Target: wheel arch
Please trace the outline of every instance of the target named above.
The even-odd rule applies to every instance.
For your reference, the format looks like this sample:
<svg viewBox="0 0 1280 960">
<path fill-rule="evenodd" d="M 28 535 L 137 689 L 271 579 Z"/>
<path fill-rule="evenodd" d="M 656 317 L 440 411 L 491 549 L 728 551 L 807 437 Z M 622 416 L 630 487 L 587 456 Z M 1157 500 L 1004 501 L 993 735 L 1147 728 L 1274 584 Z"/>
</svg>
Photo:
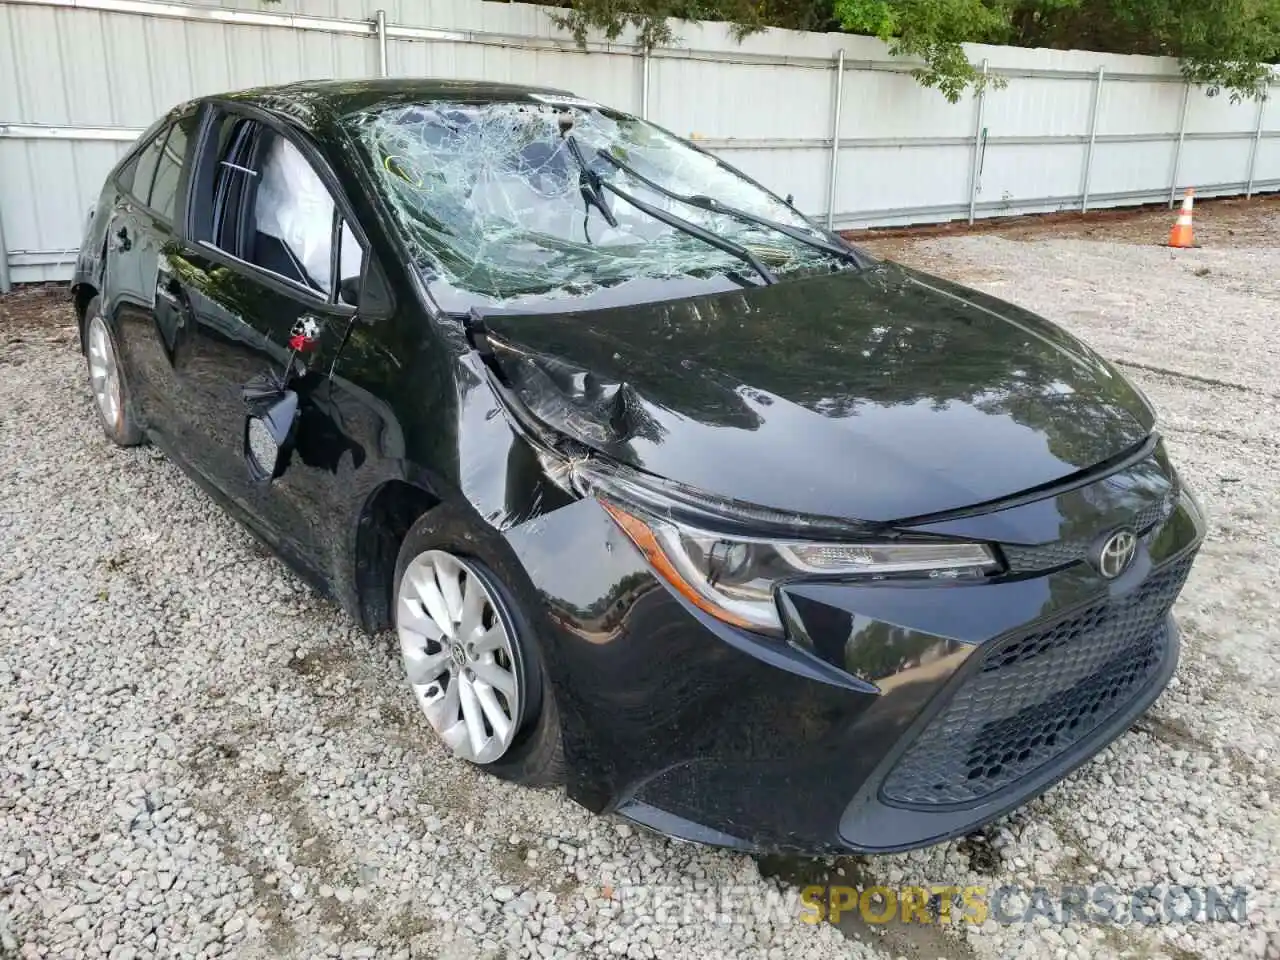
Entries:
<svg viewBox="0 0 1280 960">
<path fill-rule="evenodd" d="M 102 295 L 106 287 L 106 269 L 107 239 L 104 232 L 101 248 L 98 252 L 96 268 L 89 270 L 82 270 L 78 262 L 71 288 L 80 339 L 80 345 L 83 353 L 87 348 L 86 334 L 87 308 L 94 298 Z M 83 252 L 79 261 L 82 263 L 84 258 Z M 95 206 L 95 218 L 98 211 Z"/>
<path fill-rule="evenodd" d="M 391 596 L 398 552 L 406 535 L 419 518 L 442 502 L 439 496 L 427 488 L 403 479 L 392 479 L 382 482 L 365 500 L 357 523 L 355 541 L 355 573 L 354 582 L 359 619 L 365 630 L 374 633 L 391 626 Z"/>
<path fill-rule="evenodd" d="M 81 352 L 86 349 L 86 315 L 88 307 L 94 298 L 101 294 L 96 285 L 87 281 L 74 284 L 71 289 L 80 341 Z"/>
</svg>

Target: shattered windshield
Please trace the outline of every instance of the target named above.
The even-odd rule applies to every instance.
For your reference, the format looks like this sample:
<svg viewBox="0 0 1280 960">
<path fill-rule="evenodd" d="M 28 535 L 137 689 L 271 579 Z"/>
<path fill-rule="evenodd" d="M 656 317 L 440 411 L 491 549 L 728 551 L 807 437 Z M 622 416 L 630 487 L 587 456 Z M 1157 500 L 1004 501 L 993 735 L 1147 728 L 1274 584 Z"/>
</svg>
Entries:
<svg viewBox="0 0 1280 960">
<path fill-rule="evenodd" d="M 773 228 L 676 200 L 653 187 L 689 197 L 703 197 L 825 240 L 825 234 L 767 191 L 651 124 L 586 102 L 547 96 L 528 102 L 460 103 L 433 102 L 380 108 L 353 115 L 346 122 L 366 153 L 377 184 L 440 306 L 450 311 L 539 299 L 580 297 L 628 280 L 727 277 L 744 286 L 762 280 L 744 259 L 640 210 L 612 192 L 591 187 L 601 181 L 749 251 L 777 277 L 798 270 L 837 270 L 848 263 Z M 623 162 L 636 176 L 607 161 L 602 152 Z"/>
</svg>

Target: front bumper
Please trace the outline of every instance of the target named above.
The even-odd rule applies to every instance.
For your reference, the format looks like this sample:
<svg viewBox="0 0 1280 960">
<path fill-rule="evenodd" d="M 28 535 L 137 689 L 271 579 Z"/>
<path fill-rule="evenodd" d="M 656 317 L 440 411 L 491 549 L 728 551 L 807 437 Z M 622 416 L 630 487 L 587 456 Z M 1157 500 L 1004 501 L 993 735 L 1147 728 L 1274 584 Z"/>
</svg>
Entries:
<svg viewBox="0 0 1280 960">
<path fill-rule="evenodd" d="M 1039 794 L 1122 733 L 1161 692 L 1176 667 L 1179 640 L 1169 610 L 1188 573 L 1205 528 L 1198 506 L 1170 480 L 1166 490 L 1140 490 L 1167 496 L 1171 510 L 1141 538 L 1136 558 L 1121 577 L 1104 582 L 1086 561 L 1013 573 L 982 584 L 802 583 L 782 589 L 790 640 L 785 643 L 735 630 L 692 608 L 654 579 L 644 561 L 594 500 L 580 501 L 508 531 L 506 536 L 547 607 L 544 645 L 563 724 L 570 796 L 595 811 L 612 811 L 672 836 L 747 850 L 814 854 L 903 850 L 965 833 Z M 1106 478 L 1080 491 L 963 521 L 963 535 L 995 540 L 1044 541 L 1045 516 L 1072 517 L 1075 531 L 1131 516 L 1136 487 Z"/>
</svg>

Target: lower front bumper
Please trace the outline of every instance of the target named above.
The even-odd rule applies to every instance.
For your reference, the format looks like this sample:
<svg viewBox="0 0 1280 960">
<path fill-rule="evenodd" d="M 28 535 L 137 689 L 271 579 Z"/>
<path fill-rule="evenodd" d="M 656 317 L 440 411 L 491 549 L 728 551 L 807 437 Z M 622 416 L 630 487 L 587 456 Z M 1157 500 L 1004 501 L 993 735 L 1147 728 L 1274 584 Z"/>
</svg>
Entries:
<svg viewBox="0 0 1280 960">
<path fill-rule="evenodd" d="M 1158 535 L 1146 538 L 1128 572 L 1105 583 L 1084 563 L 1045 574 L 971 585 L 797 584 L 785 589 L 788 614 L 799 624 L 789 643 L 736 631 L 692 608 L 654 579 L 644 560 L 594 501 L 579 501 L 506 534 L 547 608 L 545 649 L 564 729 L 568 794 L 595 812 L 611 811 L 677 838 L 753 851 L 815 854 L 894 851 L 927 845 L 969 831 L 1038 795 L 1122 733 L 1156 699 L 1177 666 L 1178 638 L 1169 610 L 1203 533 L 1203 521 L 1193 503 L 1180 504 Z M 1072 676 L 1059 653 L 1098 643 L 1097 629 L 1081 630 L 1036 650 L 1063 680 L 1019 695 L 1016 683 L 990 685 L 988 719 L 967 729 L 948 713 L 995 658 L 1105 607 L 1121 610 L 1176 568 L 1182 571 L 1167 590 L 1142 608 L 1151 616 L 1143 630 L 1161 632 L 1160 652 L 1141 676 L 1117 689 L 1060 748 L 1008 758 L 1018 775 L 1004 783 L 988 758 L 983 791 L 929 795 L 928 776 L 885 793 L 936 722 L 962 757 L 974 742 L 1041 701 L 1106 677 L 1128 654 L 1122 649 Z M 562 558 L 567 543 L 594 561 L 590 573 L 566 567 Z"/>
<path fill-rule="evenodd" d="M 883 802 L 883 781 L 874 778 L 849 805 L 839 823 L 839 833 L 851 848 L 862 852 L 888 852 L 928 845 L 968 833 L 1039 795 L 1088 760 L 1127 730 L 1161 694 L 1176 670 L 1180 645 L 1178 629 L 1173 617 L 1166 615 L 1162 628 L 1162 656 L 1151 675 L 1118 709 L 1082 738 L 1010 784 L 1007 788 L 975 801 L 930 809 L 920 806 L 907 807 Z"/>
<path fill-rule="evenodd" d="M 838 764 L 825 763 L 815 756 L 745 768 L 739 765 L 694 761 L 666 771 L 641 786 L 636 795 L 616 808 L 619 814 L 639 824 L 677 838 L 754 852 L 857 853 L 890 853 L 934 844 L 972 831 L 1036 797 L 1084 763 L 1128 729 L 1160 695 L 1175 672 L 1180 648 L 1178 629 L 1172 616 L 1164 613 L 1160 627 L 1159 658 L 1146 675 L 1085 734 L 997 791 L 967 802 L 932 805 L 887 802 L 884 786 L 929 727 L 945 721 L 947 707 L 982 668 L 983 656 L 958 669 L 937 698 L 886 753 L 833 823 L 819 819 L 824 808 L 830 817 L 830 803 L 809 801 L 799 812 L 807 828 L 779 837 L 774 826 L 791 818 L 788 810 L 767 812 L 768 823 L 751 823 L 749 817 L 762 814 L 751 802 L 732 803 L 729 811 L 719 806 L 700 817 L 694 805 L 697 797 L 790 797 L 792 803 L 804 803 L 807 783 L 822 782 L 834 793 L 845 780 Z M 963 757 L 965 744 L 958 741 L 950 746 Z"/>
</svg>

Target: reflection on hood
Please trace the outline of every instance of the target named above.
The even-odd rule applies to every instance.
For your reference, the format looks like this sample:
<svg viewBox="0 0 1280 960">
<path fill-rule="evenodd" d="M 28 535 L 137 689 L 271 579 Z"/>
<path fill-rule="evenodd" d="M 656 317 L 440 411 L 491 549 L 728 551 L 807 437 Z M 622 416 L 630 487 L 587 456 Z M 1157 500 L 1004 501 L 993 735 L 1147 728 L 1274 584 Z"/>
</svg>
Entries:
<svg viewBox="0 0 1280 960">
<path fill-rule="evenodd" d="M 483 316 L 496 362 L 534 416 L 587 446 L 630 466 L 717 496 L 782 510 L 868 521 L 894 521 L 986 503 L 1082 472 L 1145 441 L 1154 424 L 1147 404 L 1118 371 L 1065 332 L 1017 307 L 884 263 L 870 270 L 835 273 L 754 290 L 615 309 L 559 314 Z"/>
</svg>

